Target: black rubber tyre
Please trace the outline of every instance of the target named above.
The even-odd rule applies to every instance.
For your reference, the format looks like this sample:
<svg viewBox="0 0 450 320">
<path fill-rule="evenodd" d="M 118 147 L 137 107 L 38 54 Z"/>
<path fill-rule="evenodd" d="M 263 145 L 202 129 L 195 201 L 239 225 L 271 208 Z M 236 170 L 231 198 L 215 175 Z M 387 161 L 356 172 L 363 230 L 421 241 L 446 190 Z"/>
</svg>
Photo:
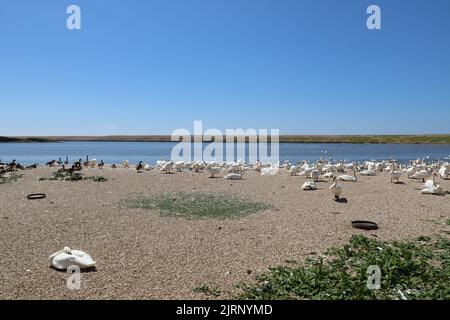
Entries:
<svg viewBox="0 0 450 320">
<path fill-rule="evenodd" d="M 27 196 L 27 199 L 30 200 L 35 200 L 42 199 L 46 198 L 46 194 L 40 193 L 36 194 L 31 194 Z"/>
<path fill-rule="evenodd" d="M 353 221 L 352 222 L 352 226 L 355 228 L 367 230 L 376 230 L 379 228 L 377 224 L 373 222 L 369 221 L 361 221 L 355 220 Z"/>
</svg>

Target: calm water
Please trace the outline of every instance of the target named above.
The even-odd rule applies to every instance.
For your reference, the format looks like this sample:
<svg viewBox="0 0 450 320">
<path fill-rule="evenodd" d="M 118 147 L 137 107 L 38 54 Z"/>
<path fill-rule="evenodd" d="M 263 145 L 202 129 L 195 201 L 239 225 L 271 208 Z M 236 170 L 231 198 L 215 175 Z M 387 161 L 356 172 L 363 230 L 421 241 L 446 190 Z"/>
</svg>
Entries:
<svg viewBox="0 0 450 320">
<path fill-rule="evenodd" d="M 56 159 L 60 157 L 64 160 L 68 156 L 71 162 L 80 158 L 85 159 L 87 154 L 92 159 L 102 160 L 106 163 L 118 163 L 126 159 L 133 163 L 140 161 L 154 163 L 161 158 L 170 159 L 171 151 L 175 143 L 166 142 L 162 143 L 132 142 L 60 142 L 58 143 L 0 143 L 0 159 L 5 162 L 14 159 L 23 164 L 31 164 L 36 163 L 43 164 L 52 159 Z M 413 159 L 429 157 L 433 160 L 449 159 L 450 155 L 450 145 L 407 145 L 385 144 L 279 144 L 280 161 L 289 160 L 294 162 L 304 160 L 317 160 L 322 154 L 327 158 L 331 157 L 335 160 L 346 160 L 350 161 L 375 160 L 394 158 L 401 162 Z"/>
</svg>

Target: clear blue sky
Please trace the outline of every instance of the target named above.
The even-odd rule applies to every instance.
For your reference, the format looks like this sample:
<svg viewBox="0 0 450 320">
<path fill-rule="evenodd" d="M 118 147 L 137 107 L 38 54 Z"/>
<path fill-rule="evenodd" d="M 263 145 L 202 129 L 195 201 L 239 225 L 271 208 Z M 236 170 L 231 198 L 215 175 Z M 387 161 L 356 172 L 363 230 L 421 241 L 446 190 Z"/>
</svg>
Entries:
<svg viewBox="0 0 450 320">
<path fill-rule="evenodd" d="M 446 0 L 369 0 L 308 0 L 70 0 L 9 1 L 1 0 L 0 8 L 0 135 L 48 135 L 169 134 L 176 128 L 193 129 L 193 120 L 203 120 L 206 128 L 278 128 L 285 134 L 450 133 L 450 1 Z M 366 9 L 371 4 L 380 5 L 382 12 L 382 31 L 371 31 L 366 28 Z M 69 31 L 66 27 L 66 7 L 71 4 L 80 5 L 82 14 L 82 30 Z"/>
</svg>

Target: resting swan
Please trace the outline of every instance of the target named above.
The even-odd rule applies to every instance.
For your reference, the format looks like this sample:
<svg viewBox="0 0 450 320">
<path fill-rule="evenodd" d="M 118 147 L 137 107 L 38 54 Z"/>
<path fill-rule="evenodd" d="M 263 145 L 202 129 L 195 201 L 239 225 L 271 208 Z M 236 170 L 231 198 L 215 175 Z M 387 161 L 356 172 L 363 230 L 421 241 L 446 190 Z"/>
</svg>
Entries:
<svg viewBox="0 0 450 320">
<path fill-rule="evenodd" d="M 229 180 L 241 180 L 243 179 L 243 175 L 241 171 L 240 173 L 231 173 L 223 177 L 226 179 Z"/>
<path fill-rule="evenodd" d="M 76 250 L 72 250 L 68 247 L 65 247 L 64 249 L 53 254 L 49 258 L 50 264 L 55 268 L 61 270 L 65 270 L 69 267 L 75 265 L 81 269 L 85 269 L 94 267 L 96 263 L 89 254 L 82 251 Z"/>
<path fill-rule="evenodd" d="M 376 171 L 371 169 L 366 169 L 368 170 L 364 170 L 359 173 L 363 176 L 376 176 Z"/>
<path fill-rule="evenodd" d="M 428 194 L 441 195 L 439 196 L 445 195 L 445 193 L 443 189 L 438 185 L 436 184 L 435 179 L 436 174 L 434 173 L 432 176 L 432 180 L 427 180 L 424 186 L 424 189 L 421 190 L 422 194 Z"/>
<path fill-rule="evenodd" d="M 269 175 L 274 176 L 278 174 L 279 172 L 279 168 L 276 166 L 274 166 L 270 165 L 269 167 L 261 168 L 260 174 L 263 175 Z"/>
<path fill-rule="evenodd" d="M 316 190 L 317 188 L 317 187 L 314 181 L 308 181 L 306 182 L 302 185 L 301 189 L 305 191 L 312 190 Z"/>
<path fill-rule="evenodd" d="M 425 182 L 425 178 L 426 179 L 430 178 L 433 174 L 433 170 L 430 168 L 425 169 L 427 170 L 422 170 L 416 173 L 412 176 L 415 179 L 422 179 L 423 182 Z"/>
<path fill-rule="evenodd" d="M 323 177 L 326 178 L 333 178 L 337 177 L 336 173 L 332 172 L 328 172 L 324 174 Z"/>
<path fill-rule="evenodd" d="M 349 175 L 341 175 L 337 177 L 337 180 L 341 181 L 352 182 L 357 182 L 356 170 L 355 167 L 352 168 L 353 172 L 353 176 Z"/>
</svg>

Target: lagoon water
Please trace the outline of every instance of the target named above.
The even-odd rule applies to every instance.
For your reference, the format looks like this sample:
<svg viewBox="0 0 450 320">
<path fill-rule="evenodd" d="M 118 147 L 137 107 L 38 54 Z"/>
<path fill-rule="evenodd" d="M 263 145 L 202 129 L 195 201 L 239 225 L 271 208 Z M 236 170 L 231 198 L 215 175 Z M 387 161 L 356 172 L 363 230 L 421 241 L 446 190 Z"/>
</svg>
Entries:
<svg viewBox="0 0 450 320">
<path fill-rule="evenodd" d="M 177 143 L 165 142 L 58 142 L 56 143 L 0 143 L 0 162 L 8 162 L 15 159 L 20 163 L 28 165 L 36 163 L 44 164 L 49 160 L 68 157 L 70 162 L 75 161 L 80 158 L 85 159 L 87 154 L 92 159 L 102 160 L 106 163 L 120 163 L 125 159 L 133 163 L 143 161 L 152 164 L 161 159 L 170 159 L 172 149 Z M 288 160 L 295 162 L 305 160 L 315 161 L 322 156 L 336 160 L 360 161 L 367 160 L 378 160 L 394 158 L 400 162 L 404 162 L 414 159 L 428 157 L 432 160 L 448 160 L 450 156 L 450 145 L 404 144 L 330 144 L 280 143 L 279 148 L 279 157 L 281 161 Z M 209 144 L 204 143 L 204 147 Z"/>
</svg>

